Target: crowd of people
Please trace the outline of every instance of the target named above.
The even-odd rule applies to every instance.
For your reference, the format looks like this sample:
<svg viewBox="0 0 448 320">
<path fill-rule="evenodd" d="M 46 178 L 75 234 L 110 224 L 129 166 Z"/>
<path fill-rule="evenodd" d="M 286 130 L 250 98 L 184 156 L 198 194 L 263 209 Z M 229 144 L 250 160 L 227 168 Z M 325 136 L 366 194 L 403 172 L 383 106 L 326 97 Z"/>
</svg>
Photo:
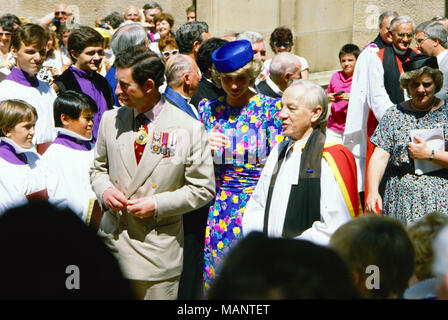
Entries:
<svg viewBox="0 0 448 320">
<path fill-rule="evenodd" d="M 88 26 L 75 19 L 68 4 L 57 4 L 53 13 L 37 21 L 25 21 L 12 14 L 0 16 L 0 255 L 14 256 L 5 244 L 14 243 L 21 250 L 14 228 L 21 228 L 18 217 L 34 221 L 33 228 L 47 228 L 46 219 L 52 219 L 52 228 L 58 228 L 54 214 L 66 218 L 59 221 L 73 236 L 63 236 L 72 255 L 78 242 L 89 248 L 88 239 L 96 238 L 92 255 L 117 260 L 108 270 L 125 292 L 86 289 L 78 298 L 195 299 L 399 298 L 420 299 L 448 299 L 448 150 L 448 112 L 445 100 L 448 95 L 448 32 L 441 16 L 416 26 L 411 18 L 388 10 L 378 17 L 378 36 L 363 48 L 347 42 L 337 54 L 341 69 L 333 74 L 326 89 L 308 79 L 312 68 L 305 57 L 295 56 L 293 31 L 284 25 L 272 30 L 269 41 L 274 56 L 267 60 L 265 38 L 257 31 L 243 30 L 237 34 L 210 35 L 207 22 L 197 20 L 195 7 L 187 7 L 185 22 L 175 29 L 174 17 L 153 1 L 140 8 L 130 5 L 123 13 L 115 12 L 97 18 L 94 26 Z M 41 283 L 52 283 L 41 297 L 77 297 L 66 293 L 48 271 Z M 21 297 L 10 281 L 0 281 L 0 297 Z M 15 258 L 0 266 L 0 275 L 15 273 Z M 51 255 L 65 248 L 49 246 L 42 253 Z M 87 269 L 93 268 L 84 255 L 76 255 Z M 28 217 L 28 210 L 45 210 L 46 214 Z M 53 270 L 66 262 L 52 258 Z M 76 215 L 84 223 L 68 227 Z"/>
</svg>

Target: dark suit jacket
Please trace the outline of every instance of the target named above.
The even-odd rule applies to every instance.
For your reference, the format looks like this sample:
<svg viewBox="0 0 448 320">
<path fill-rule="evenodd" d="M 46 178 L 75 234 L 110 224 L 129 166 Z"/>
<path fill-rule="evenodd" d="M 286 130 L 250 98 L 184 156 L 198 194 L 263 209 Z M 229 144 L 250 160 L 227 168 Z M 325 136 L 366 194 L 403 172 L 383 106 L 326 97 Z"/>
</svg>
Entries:
<svg viewBox="0 0 448 320">
<path fill-rule="evenodd" d="M 260 82 L 256 87 L 257 92 L 265 95 L 270 97 L 277 98 L 281 98 L 281 96 L 276 93 L 268 84 L 266 81 L 267 80 L 264 80 Z"/>
<path fill-rule="evenodd" d="M 68 90 L 73 90 L 78 92 L 82 92 L 82 91 L 73 73 L 69 68 L 59 76 L 55 78 L 54 82 L 58 87 L 60 93 L 64 92 Z M 112 109 L 115 103 L 114 95 L 113 94 L 112 89 L 107 81 L 104 77 L 99 74 L 95 72 L 93 75 L 93 81 L 99 85 L 99 90 L 102 92 L 107 104 L 108 109 Z"/>
<path fill-rule="evenodd" d="M 198 89 L 196 93 L 193 96 L 191 100 L 191 104 L 193 104 L 196 108 L 197 109 L 200 101 L 205 98 L 209 100 L 215 99 L 225 94 L 223 90 L 224 89 L 219 88 L 214 84 L 202 77 L 198 85 Z"/>
</svg>

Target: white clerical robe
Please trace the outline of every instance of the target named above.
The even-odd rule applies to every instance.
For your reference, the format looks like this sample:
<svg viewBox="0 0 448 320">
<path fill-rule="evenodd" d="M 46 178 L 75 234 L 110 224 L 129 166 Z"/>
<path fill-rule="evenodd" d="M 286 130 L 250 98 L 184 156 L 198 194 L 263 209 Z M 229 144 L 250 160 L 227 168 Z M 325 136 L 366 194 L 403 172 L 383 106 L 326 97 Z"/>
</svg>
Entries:
<svg viewBox="0 0 448 320">
<path fill-rule="evenodd" d="M 53 143 L 41 157 L 41 162 L 47 171 L 56 176 L 57 176 L 67 191 L 67 198 L 68 206 L 87 224 L 90 218 L 87 213 L 92 211 L 90 209 L 96 199 L 96 196 L 92 189 L 90 182 L 89 171 L 94 159 L 94 149 L 88 150 L 77 150 L 61 144 Z M 89 140 L 69 130 L 58 128 L 58 131 L 66 135 L 73 137 L 82 141 Z"/>
<path fill-rule="evenodd" d="M 269 190 L 269 186 L 272 174 L 278 159 L 279 154 L 284 147 L 288 148 L 285 155 L 285 159 L 278 173 L 271 200 L 270 211 L 268 225 L 268 235 L 272 237 L 281 237 L 282 235 L 291 186 L 293 184 L 297 184 L 299 175 L 302 147 L 308 138 L 297 141 L 284 141 L 275 147 L 271 153 L 262 172 L 261 176 L 251 197 L 248 203 L 243 216 L 243 231 L 245 236 L 252 231 L 263 231 L 264 219 L 266 202 Z M 311 241 L 321 245 L 327 245 L 331 236 L 337 228 L 351 219 L 351 216 L 343 197 L 342 193 L 330 166 L 324 158 L 322 158 L 321 169 L 321 195 L 320 208 L 321 220 L 313 223 L 311 227 L 296 238 Z"/>
<path fill-rule="evenodd" d="M 376 47 L 367 47 L 362 51 L 357 60 L 352 80 L 351 90 L 347 113 L 346 124 L 344 134 L 343 143 L 354 155 L 357 167 L 358 187 L 359 191 L 365 191 L 365 168 L 367 141 L 367 123 L 369 112 L 371 109 L 378 122 L 379 122 L 387 110 L 395 104 L 390 99 L 384 84 L 384 70 L 382 62 L 376 53 L 380 50 Z M 405 100 L 409 99 L 408 94 L 404 92 Z"/>
<path fill-rule="evenodd" d="M 0 84 L 0 101 L 12 99 L 19 99 L 24 101 L 33 106 L 37 110 L 38 118 L 35 127 L 35 134 L 33 138 L 33 144 L 39 144 L 53 141 L 56 135 L 53 112 L 53 103 L 57 96 L 53 88 L 47 83 L 40 80 L 38 88 L 26 86 L 10 80 L 3 80 Z"/>
<path fill-rule="evenodd" d="M 22 153 L 26 156 L 28 164 L 13 164 L 0 157 L 0 214 L 10 208 L 27 203 L 26 195 L 45 189 L 47 189 L 49 202 L 57 206 L 63 207 L 67 205 L 66 198 L 66 191 L 62 186 L 58 178 L 47 172 L 41 165 L 39 155 L 31 149 L 31 151 L 20 147 L 11 140 L 3 137 L 0 140 L 4 141 L 13 147 L 17 155 Z"/>
</svg>

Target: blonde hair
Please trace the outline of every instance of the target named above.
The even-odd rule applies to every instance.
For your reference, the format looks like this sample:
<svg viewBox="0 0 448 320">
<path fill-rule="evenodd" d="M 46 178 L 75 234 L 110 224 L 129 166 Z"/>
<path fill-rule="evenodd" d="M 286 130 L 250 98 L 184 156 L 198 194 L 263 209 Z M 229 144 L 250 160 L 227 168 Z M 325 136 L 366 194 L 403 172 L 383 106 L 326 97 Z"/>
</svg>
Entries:
<svg viewBox="0 0 448 320">
<path fill-rule="evenodd" d="M 245 73 L 249 75 L 250 79 L 250 86 L 254 86 L 256 78 L 257 78 L 261 71 L 262 67 L 262 62 L 259 60 L 254 58 L 250 61 L 244 66 L 234 71 L 227 73 L 221 73 L 216 70 L 214 66 L 213 65 L 212 72 L 212 78 L 219 88 L 221 88 L 221 78 L 220 80 L 221 75 L 232 76 L 230 77 L 238 76 Z"/>
<path fill-rule="evenodd" d="M 0 136 L 4 136 L 3 129 L 12 130 L 19 122 L 38 120 L 37 112 L 35 108 L 29 104 L 21 100 L 15 99 L 7 100 L 0 102 Z"/>
</svg>

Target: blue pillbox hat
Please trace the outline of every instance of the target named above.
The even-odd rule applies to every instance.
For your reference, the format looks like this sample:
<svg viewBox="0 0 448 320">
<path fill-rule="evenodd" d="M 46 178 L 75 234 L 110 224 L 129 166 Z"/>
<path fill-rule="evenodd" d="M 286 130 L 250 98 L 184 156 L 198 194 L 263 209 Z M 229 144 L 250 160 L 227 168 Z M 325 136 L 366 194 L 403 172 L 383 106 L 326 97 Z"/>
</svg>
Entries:
<svg viewBox="0 0 448 320">
<path fill-rule="evenodd" d="M 252 60 L 254 54 L 252 48 L 250 41 L 246 40 L 235 40 L 227 43 L 215 50 L 212 54 L 212 60 L 216 70 L 222 73 L 229 73 L 234 71 L 244 66 Z"/>
</svg>

